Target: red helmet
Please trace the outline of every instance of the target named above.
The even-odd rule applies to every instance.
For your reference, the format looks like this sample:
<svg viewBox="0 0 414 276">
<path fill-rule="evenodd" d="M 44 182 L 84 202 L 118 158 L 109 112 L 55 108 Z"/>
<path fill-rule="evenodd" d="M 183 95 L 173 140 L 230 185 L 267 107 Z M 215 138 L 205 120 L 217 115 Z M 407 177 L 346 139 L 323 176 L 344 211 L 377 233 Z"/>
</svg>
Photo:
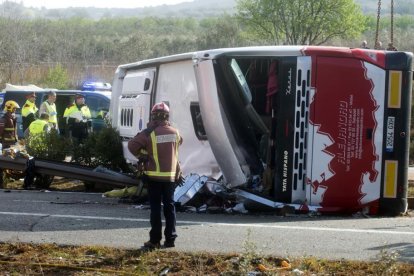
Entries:
<svg viewBox="0 0 414 276">
<path fill-rule="evenodd" d="M 152 108 L 151 113 L 155 113 L 160 112 L 169 114 L 167 113 L 169 113 L 169 109 L 168 105 L 167 105 L 163 102 L 159 102 L 161 103 L 156 103 Z"/>
</svg>

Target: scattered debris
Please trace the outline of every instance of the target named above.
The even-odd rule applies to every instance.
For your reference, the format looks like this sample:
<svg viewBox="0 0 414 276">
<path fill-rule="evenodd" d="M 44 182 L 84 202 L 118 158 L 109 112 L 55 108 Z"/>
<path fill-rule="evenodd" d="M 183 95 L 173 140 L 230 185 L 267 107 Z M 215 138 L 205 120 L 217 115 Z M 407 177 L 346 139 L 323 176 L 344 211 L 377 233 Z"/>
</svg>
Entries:
<svg viewBox="0 0 414 276">
<path fill-rule="evenodd" d="M 284 216 L 295 216 L 297 212 L 306 213 L 315 215 L 317 210 L 309 208 L 305 203 L 289 204 L 280 202 L 276 202 L 257 194 L 260 189 L 261 185 L 258 178 L 255 182 L 253 189 L 241 188 L 235 188 L 229 189 L 218 180 L 196 174 L 191 174 L 186 177 L 183 185 L 176 188 L 174 196 L 174 200 L 178 211 L 193 213 L 233 213 L 246 214 L 250 211 L 255 212 L 262 212 L 271 211 Z M 147 202 L 147 190 L 142 180 L 139 180 L 138 186 L 128 187 L 121 189 L 117 189 L 106 192 L 102 195 L 103 197 L 120 198 L 119 202 L 132 204 L 143 203 Z M 141 209 L 145 207 L 133 207 Z"/>
</svg>

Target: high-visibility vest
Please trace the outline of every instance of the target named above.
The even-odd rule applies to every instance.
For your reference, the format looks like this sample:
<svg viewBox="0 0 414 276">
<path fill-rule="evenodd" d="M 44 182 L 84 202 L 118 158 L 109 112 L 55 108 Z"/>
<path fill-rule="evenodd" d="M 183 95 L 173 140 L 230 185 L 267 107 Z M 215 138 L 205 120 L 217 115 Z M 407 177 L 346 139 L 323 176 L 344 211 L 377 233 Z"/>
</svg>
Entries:
<svg viewBox="0 0 414 276">
<path fill-rule="evenodd" d="M 151 171 L 148 170 L 144 172 L 147 176 L 160 177 L 168 177 L 172 180 L 175 180 L 178 158 L 178 150 L 180 139 L 179 133 L 177 129 L 176 134 L 172 134 L 156 136 L 155 131 L 151 132 L 150 136 L 152 147 L 152 156 L 155 162 L 155 170 Z M 172 162 L 172 168 L 168 171 L 161 171 L 159 161 L 159 154 L 157 148 L 157 143 L 164 143 L 167 142 L 175 142 L 175 156 L 172 158 L 175 158 L 175 162 Z"/>
<path fill-rule="evenodd" d="M 47 109 L 49 116 L 49 123 L 57 124 L 57 114 L 56 107 L 55 103 L 50 104 L 48 101 L 45 101 L 44 103 Z"/>
<path fill-rule="evenodd" d="M 45 128 L 45 127 L 48 123 L 44 120 L 38 119 L 31 123 L 29 127 L 29 131 L 31 135 L 35 134 L 39 134 L 43 132 Z"/>
<path fill-rule="evenodd" d="M 64 116 L 66 118 L 82 118 L 88 120 L 86 119 L 91 119 L 91 114 L 89 108 L 85 105 L 84 105 L 79 109 L 76 103 L 65 109 Z"/>
<path fill-rule="evenodd" d="M 22 117 L 27 117 L 28 115 L 32 113 L 34 114 L 36 113 L 38 109 L 35 104 L 36 103 L 32 103 L 28 99 L 22 109 Z"/>
</svg>

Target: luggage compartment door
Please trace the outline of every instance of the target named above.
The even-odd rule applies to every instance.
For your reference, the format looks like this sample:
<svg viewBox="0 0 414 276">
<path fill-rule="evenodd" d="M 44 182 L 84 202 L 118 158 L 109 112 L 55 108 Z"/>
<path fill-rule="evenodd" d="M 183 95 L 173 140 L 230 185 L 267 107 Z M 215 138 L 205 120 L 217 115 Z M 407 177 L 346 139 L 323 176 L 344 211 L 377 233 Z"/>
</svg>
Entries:
<svg viewBox="0 0 414 276">
<path fill-rule="evenodd" d="M 366 203 L 379 198 L 380 193 L 381 167 L 383 135 L 385 84 L 385 71 L 375 65 L 353 58 L 317 57 L 316 80 L 314 95 L 311 95 L 309 133 L 309 142 L 312 149 L 310 159 L 310 172 L 308 176 L 308 193 L 311 205 L 319 205 L 326 208 L 347 209 L 357 209 Z"/>
</svg>

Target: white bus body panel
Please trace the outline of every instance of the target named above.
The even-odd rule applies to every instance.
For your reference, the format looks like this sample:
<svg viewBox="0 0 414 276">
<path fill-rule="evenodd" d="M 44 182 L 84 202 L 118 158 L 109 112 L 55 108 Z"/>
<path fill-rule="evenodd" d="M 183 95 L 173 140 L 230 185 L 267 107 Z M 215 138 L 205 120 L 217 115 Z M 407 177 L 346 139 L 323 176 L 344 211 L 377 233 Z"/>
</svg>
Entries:
<svg viewBox="0 0 414 276">
<path fill-rule="evenodd" d="M 211 149 L 209 141 L 205 140 L 199 140 L 195 133 L 190 107 L 191 103 L 198 103 L 199 101 L 196 81 L 193 66 L 193 61 L 191 59 L 183 61 L 168 63 L 160 65 L 158 74 L 157 85 L 155 95 L 155 102 L 166 102 L 170 108 L 170 121 L 173 126 L 178 129 L 180 134 L 183 138 L 183 143 L 179 151 L 179 158 L 184 175 L 195 173 L 216 178 L 221 175 L 219 167 Z"/>
</svg>

